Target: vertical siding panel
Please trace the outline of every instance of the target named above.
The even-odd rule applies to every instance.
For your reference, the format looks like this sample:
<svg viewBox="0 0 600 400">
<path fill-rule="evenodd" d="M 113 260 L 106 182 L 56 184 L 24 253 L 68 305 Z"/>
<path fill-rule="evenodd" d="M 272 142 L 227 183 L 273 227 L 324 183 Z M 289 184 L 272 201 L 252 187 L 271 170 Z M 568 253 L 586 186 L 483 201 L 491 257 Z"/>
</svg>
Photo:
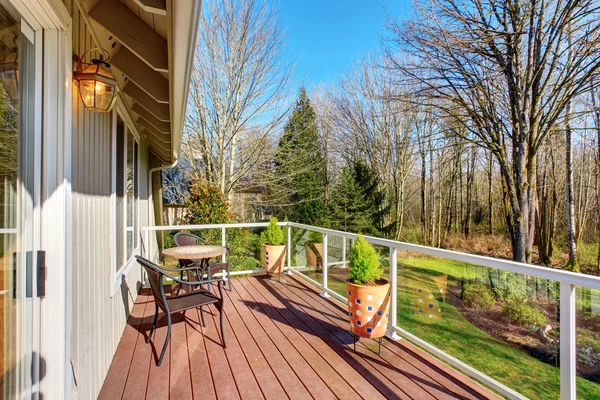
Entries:
<svg viewBox="0 0 600 400">
<path fill-rule="evenodd" d="M 91 399 L 97 397 L 127 322 L 122 295 L 120 291 L 111 297 L 113 267 L 112 262 L 112 251 L 114 239 L 112 232 L 112 209 L 110 199 L 112 191 L 112 143 L 111 139 L 112 115 L 92 113 L 83 108 L 78 89 L 75 85 L 73 90 L 72 129 L 72 155 L 73 224 L 72 337 L 71 354 L 78 386 L 73 388 L 73 399 Z M 88 48 L 96 47 L 74 0 L 63 0 L 66 7 L 72 14 L 72 45 L 73 53 L 81 57 Z M 149 192 L 146 187 L 149 155 L 144 144 L 139 144 L 139 160 L 140 226 L 147 226 L 148 202 L 145 198 Z M 127 277 L 127 283 L 134 300 L 141 275 L 140 268 L 133 267 Z M 132 306 L 126 298 L 128 308 Z"/>
</svg>

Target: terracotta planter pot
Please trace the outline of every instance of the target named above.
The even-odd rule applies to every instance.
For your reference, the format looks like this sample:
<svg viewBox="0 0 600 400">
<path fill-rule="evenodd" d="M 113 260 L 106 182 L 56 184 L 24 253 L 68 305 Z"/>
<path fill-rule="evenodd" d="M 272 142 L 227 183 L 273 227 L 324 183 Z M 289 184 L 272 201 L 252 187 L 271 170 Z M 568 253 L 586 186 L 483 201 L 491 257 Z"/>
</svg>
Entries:
<svg viewBox="0 0 600 400">
<path fill-rule="evenodd" d="M 285 245 L 268 245 L 264 244 L 262 248 L 263 254 L 264 266 L 266 273 L 282 273 L 285 265 L 286 247 Z"/>
<path fill-rule="evenodd" d="M 389 315 L 390 298 L 390 283 L 385 279 L 380 279 L 381 284 L 369 286 L 352 284 L 349 279 L 345 281 L 347 282 L 348 305 L 348 309 L 352 332 L 360 337 L 371 338 L 379 338 L 386 334 Z"/>
<path fill-rule="evenodd" d="M 323 243 L 307 243 L 305 246 L 307 265 L 308 267 L 317 268 L 322 268 L 323 256 Z"/>
</svg>

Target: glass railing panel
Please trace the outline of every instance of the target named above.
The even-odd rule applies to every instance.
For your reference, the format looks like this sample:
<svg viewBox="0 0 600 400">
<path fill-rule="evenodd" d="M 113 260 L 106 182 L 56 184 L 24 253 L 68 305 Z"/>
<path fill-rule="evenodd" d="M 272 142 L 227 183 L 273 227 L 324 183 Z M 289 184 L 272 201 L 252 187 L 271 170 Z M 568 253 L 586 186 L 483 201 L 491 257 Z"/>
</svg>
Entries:
<svg viewBox="0 0 600 400">
<path fill-rule="evenodd" d="M 584 399 L 600 398 L 600 291 L 584 288 L 576 288 L 576 322 L 577 354 L 577 398 Z"/>
<path fill-rule="evenodd" d="M 328 249 L 327 253 L 328 257 L 328 288 L 341 296 L 346 297 L 346 281 L 348 278 L 347 256 L 348 250 L 348 244 L 349 240 L 346 239 L 346 258 L 344 258 L 344 238 L 340 236 L 328 235 Z"/>
<path fill-rule="evenodd" d="M 405 330 L 523 395 L 533 399 L 559 399 L 560 373 L 558 361 L 558 321 L 557 314 L 558 283 L 471 264 L 398 251 L 397 323 L 399 327 Z"/>
<path fill-rule="evenodd" d="M 260 240 L 260 234 L 265 228 L 226 228 L 226 245 L 230 250 L 230 267 L 231 271 L 249 271 L 263 268 L 264 264 L 262 258 L 262 244 Z"/>
<path fill-rule="evenodd" d="M 307 266 L 306 251 L 306 243 L 308 240 L 309 231 L 305 229 L 301 229 L 293 227 L 291 229 L 291 268 L 297 271 L 302 273 L 306 273 L 310 272 Z M 285 230 L 286 244 L 288 240 L 287 231 L 287 227 Z"/>
</svg>

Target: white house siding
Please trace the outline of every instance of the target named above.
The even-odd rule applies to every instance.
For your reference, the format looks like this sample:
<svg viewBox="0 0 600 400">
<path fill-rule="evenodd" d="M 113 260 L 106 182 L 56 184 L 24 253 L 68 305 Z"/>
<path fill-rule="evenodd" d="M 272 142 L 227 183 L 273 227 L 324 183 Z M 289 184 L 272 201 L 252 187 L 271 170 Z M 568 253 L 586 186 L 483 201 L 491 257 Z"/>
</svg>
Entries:
<svg viewBox="0 0 600 400">
<path fill-rule="evenodd" d="M 101 114 L 88 111 L 83 107 L 76 85 L 73 89 L 72 132 L 72 266 L 72 306 L 71 359 L 73 367 L 72 397 L 76 399 L 95 399 L 99 393 L 126 324 L 127 316 L 140 286 L 141 270 L 137 265 L 132 267 L 126 279 L 129 291 L 124 287 L 113 295 L 113 272 L 112 249 L 114 245 L 113 224 L 111 164 L 111 134 L 112 114 Z M 149 193 L 147 189 L 149 153 L 144 143 L 139 143 L 139 205 L 140 227 L 148 224 Z M 88 30 L 75 5 L 66 0 L 65 4 L 73 17 L 73 54 L 82 55 L 86 49 L 96 47 Z"/>
</svg>

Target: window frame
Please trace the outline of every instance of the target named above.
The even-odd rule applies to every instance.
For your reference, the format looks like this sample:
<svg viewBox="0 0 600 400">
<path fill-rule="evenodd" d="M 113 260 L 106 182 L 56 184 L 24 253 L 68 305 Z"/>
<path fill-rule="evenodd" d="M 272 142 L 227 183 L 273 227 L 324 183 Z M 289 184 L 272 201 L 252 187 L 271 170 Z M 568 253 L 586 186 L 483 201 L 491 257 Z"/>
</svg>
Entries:
<svg viewBox="0 0 600 400">
<path fill-rule="evenodd" d="M 118 110 L 112 111 L 111 132 L 111 206 L 112 216 L 111 239 L 112 254 L 111 273 L 111 298 L 119 291 L 123 280 L 128 274 L 132 267 L 136 264 L 135 255 L 140 253 L 139 227 L 140 223 L 140 200 L 139 196 L 140 190 L 140 159 L 139 155 L 140 147 L 140 142 L 135 130 L 130 127 L 127 118 Z M 134 181 L 133 194 L 133 248 L 132 255 L 128 256 L 127 241 L 127 234 L 130 230 L 127 225 L 127 209 L 128 205 L 127 192 L 127 177 L 128 135 L 132 135 L 134 146 L 137 150 L 137 157 L 134 150 L 133 165 L 133 177 Z M 117 190 L 117 158 L 121 157 L 122 166 L 123 204 L 120 221 L 119 216 Z M 119 117 L 123 123 L 124 128 L 123 149 L 118 149 L 117 130 L 117 122 Z M 124 253 L 119 257 L 119 247 Z M 122 242 L 120 247 L 118 242 L 120 237 Z M 122 264 L 118 265 L 121 258 L 123 260 Z M 121 228 L 121 236 L 117 233 Z"/>
</svg>

